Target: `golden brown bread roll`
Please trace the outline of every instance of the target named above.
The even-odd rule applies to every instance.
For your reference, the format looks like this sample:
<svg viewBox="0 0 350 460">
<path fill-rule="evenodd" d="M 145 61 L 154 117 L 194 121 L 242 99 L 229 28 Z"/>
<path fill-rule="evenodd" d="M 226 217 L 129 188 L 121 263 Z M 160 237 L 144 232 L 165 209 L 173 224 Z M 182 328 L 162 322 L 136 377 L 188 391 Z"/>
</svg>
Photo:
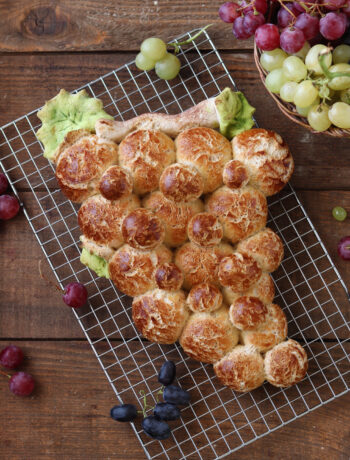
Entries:
<svg viewBox="0 0 350 460">
<path fill-rule="evenodd" d="M 249 177 L 248 172 L 244 165 L 240 161 L 234 160 L 230 160 L 225 166 L 223 170 L 223 181 L 226 186 L 232 189 L 243 187 L 249 183 Z"/>
<path fill-rule="evenodd" d="M 200 246 L 207 247 L 212 247 L 218 245 L 223 237 L 223 230 L 221 225 L 217 217 L 212 214 L 208 213 L 199 213 L 190 219 L 187 229 L 188 235 L 191 242 L 195 243 Z"/>
<path fill-rule="evenodd" d="M 203 312 L 201 313 L 195 313 L 190 317 L 185 326 L 179 341 L 185 352 L 192 358 L 196 360 L 208 363 L 214 363 L 220 359 L 237 345 L 239 336 L 237 330 L 230 322 L 228 318 L 228 311 L 226 306 L 212 313 Z"/>
<path fill-rule="evenodd" d="M 203 193 L 207 193 L 212 192 L 223 184 L 222 173 L 225 165 L 232 157 L 232 152 L 230 144 L 226 138 L 216 131 L 210 128 L 202 127 L 186 129 L 179 134 L 175 141 L 177 150 L 176 155 L 178 163 L 194 166 L 198 170 L 202 177 L 204 182 L 204 186 Z"/>
<path fill-rule="evenodd" d="M 211 312 L 217 310 L 221 307 L 223 301 L 223 297 L 218 287 L 212 284 L 208 283 L 201 283 L 193 286 L 190 291 L 187 298 L 187 303 L 190 309 L 194 312 Z"/>
<path fill-rule="evenodd" d="M 80 129 L 81 130 L 72 131 L 67 134 L 63 142 L 59 147 L 57 155 L 56 172 L 56 179 L 63 193 L 72 201 L 81 203 L 90 196 L 98 192 L 98 185 L 100 177 L 106 168 L 117 162 L 117 153 L 118 149 L 116 144 L 110 141 L 100 139 L 86 130 Z"/>
<path fill-rule="evenodd" d="M 108 200 L 101 195 L 95 195 L 86 199 L 78 211 L 78 222 L 81 230 L 84 236 L 98 244 L 106 245 L 115 250 L 123 244 L 123 239 L 121 229 L 121 225 L 125 216 L 133 210 L 140 206 L 139 199 L 134 194 L 116 201 L 112 201 Z"/>
<path fill-rule="evenodd" d="M 245 296 L 241 296 L 234 301 L 231 305 L 229 311 L 229 317 L 232 324 L 237 328 L 241 330 L 250 330 L 255 329 L 266 321 L 266 318 L 268 311 L 267 307 L 256 297 Z"/>
<path fill-rule="evenodd" d="M 158 246 L 155 250 L 143 251 L 135 249 L 128 245 L 124 245 L 117 250 L 110 260 L 108 268 L 111 279 L 119 290 L 130 296 L 136 296 L 142 294 L 156 287 L 155 276 L 155 272 L 158 266 L 166 262 L 170 262 L 172 257 L 171 251 L 163 245 Z"/>
<path fill-rule="evenodd" d="M 225 385 L 237 392 L 245 392 L 250 391 L 258 387 L 263 383 L 265 378 L 264 373 L 264 362 L 262 356 L 254 347 L 238 345 L 228 354 L 219 361 L 214 364 L 214 372 L 223 385 Z"/>
<path fill-rule="evenodd" d="M 176 251 L 175 258 L 175 263 L 182 271 L 184 275 L 184 281 L 183 285 L 184 289 L 189 289 L 194 285 L 201 283 L 209 283 L 218 284 L 218 270 L 220 262 L 224 257 L 233 252 L 233 249 L 230 245 L 221 243 L 220 245 L 212 248 L 204 248 L 192 243 L 186 243 Z"/>
<path fill-rule="evenodd" d="M 110 200 L 116 200 L 128 196 L 132 193 L 133 185 L 132 177 L 130 173 L 125 169 L 117 165 L 113 165 L 106 169 L 102 175 L 99 182 L 99 190 L 102 196 Z"/>
<path fill-rule="evenodd" d="M 261 276 L 255 284 L 251 288 L 244 292 L 237 292 L 233 290 L 229 287 L 224 287 L 223 294 L 225 302 L 229 305 L 233 303 L 237 298 L 243 295 L 249 296 L 256 297 L 260 300 L 265 304 L 272 303 L 275 295 L 274 283 L 271 276 L 267 273 L 263 272 Z"/>
<path fill-rule="evenodd" d="M 159 131 L 149 130 L 137 130 L 128 135 L 119 145 L 119 164 L 130 172 L 133 178 L 134 186 L 134 192 L 139 195 L 143 195 L 154 190 L 158 189 L 159 179 L 164 169 L 169 165 L 175 161 L 175 148 L 174 143 L 170 137 Z"/>
<path fill-rule="evenodd" d="M 229 255 L 221 260 L 218 272 L 218 278 L 221 284 L 226 287 L 230 287 L 233 291 L 240 292 L 248 291 L 259 279 L 262 273 L 254 259 L 238 252 Z"/>
<path fill-rule="evenodd" d="M 266 306 L 268 311 L 266 317 L 265 322 L 261 323 L 255 330 L 243 330 L 241 333 L 241 342 L 246 345 L 251 345 L 261 352 L 265 352 L 273 347 L 285 339 L 287 335 L 287 320 L 283 311 L 277 304 L 271 304 Z"/>
<path fill-rule="evenodd" d="M 173 343 L 178 339 L 185 324 L 188 318 L 188 311 L 185 302 L 185 295 L 183 291 L 170 292 L 159 289 L 156 289 L 134 298 L 132 305 L 132 314 L 133 320 L 138 330 L 150 341 L 165 344 L 169 344 Z"/>
<path fill-rule="evenodd" d="M 295 384 L 301 381 L 305 377 L 308 367 L 307 355 L 303 347 L 297 342 L 291 339 L 280 343 L 266 353 L 264 361 L 265 371 L 267 381 L 278 387 L 287 387 Z"/>
<path fill-rule="evenodd" d="M 159 184 L 159 188 L 165 197 L 176 202 L 189 202 L 197 199 L 203 194 L 203 180 L 201 176 L 195 168 L 191 166 L 183 164 L 176 163 L 167 167 L 163 172 L 160 178 Z"/>
<path fill-rule="evenodd" d="M 293 159 L 287 146 L 281 137 L 277 133 L 263 129 L 254 128 L 243 132 L 234 137 L 232 141 L 233 159 L 241 161 L 246 167 L 250 175 L 249 184 L 258 188 L 267 196 L 275 194 L 281 190 L 289 180 L 294 170 L 294 164 Z"/>
<path fill-rule="evenodd" d="M 176 291 L 180 289 L 183 283 L 184 278 L 182 273 L 180 269 L 173 263 L 164 263 L 158 267 L 155 273 L 155 278 L 158 288 L 165 290 Z"/>
<path fill-rule="evenodd" d="M 144 199 L 143 204 L 144 207 L 153 211 L 163 222 L 165 229 L 165 238 L 164 243 L 172 247 L 180 246 L 182 244 L 187 240 L 187 224 L 191 217 L 203 210 L 203 203 L 200 199 L 187 203 L 176 203 L 171 200 L 169 200 L 159 191 L 154 192 Z"/>
<path fill-rule="evenodd" d="M 238 251 L 251 257 L 256 261 L 262 270 L 272 272 L 278 268 L 282 261 L 284 253 L 282 241 L 278 235 L 268 228 L 265 229 L 246 239 L 240 242 L 237 247 Z"/>
<path fill-rule="evenodd" d="M 233 190 L 225 186 L 217 190 L 207 199 L 206 206 L 206 210 L 219 218 L 224 230 L 224 236 L 234 243 L 249 236 L 265 227 L 267 218 L 267 204 L 265 196 L 255 188 L 249 186 Z"/>
<path fill-rule="evenodd" d="M 144 250 L 152 249 L 158 246 L 163 242 L 165 235 L 164 226 L 158 217 L 150 211 L 144 208 L 137 208 L 124 217 L 122 224 L 122 234 L 125 242 L 134 248 Z"/>
</svg>

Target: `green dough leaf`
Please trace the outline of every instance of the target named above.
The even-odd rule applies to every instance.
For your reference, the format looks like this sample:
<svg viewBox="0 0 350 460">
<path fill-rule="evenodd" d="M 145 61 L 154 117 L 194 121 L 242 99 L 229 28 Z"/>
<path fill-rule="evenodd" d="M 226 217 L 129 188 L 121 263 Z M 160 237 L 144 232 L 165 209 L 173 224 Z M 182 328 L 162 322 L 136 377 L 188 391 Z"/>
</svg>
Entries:
<svg viewBox="0 0 350 460">
<path fill-rule="evenodd" d="M 83 248 L 82 251 L 80 258 L 81 263 L 82 263 L 87 266 L 97 274 L 98 276 L 108 278 L 109 280 L 108 262 L 107 260 L 101 257 L 89 252 L 87 249 Z"/>
<path fill-rule="evenodd" d="M 250 105 L 242 92 L 234 92 L 229 88 L 225 88 L 220 95 L 215 98 L 215 103 L 219 119 L 220 132 L 229 139 L 231 139 L 236 135 L 254 126 L 254 121 L 252 117 L 255 110 L 255 108 Z"/>
<path fill-rule="evenodd" d="M 69 131 L 81 129 L 94 130 L 95 122 L 102 118 L 113 119 L 113 117 L 106 113 L 103 109 L 103 104 L 101 100 L 90 97 L 84 89 L 76 94 L 71 94 L 63 89 L 55 97 L 45 103 L 44 107 L 38 112 L 38 116 L 42 123 L 42 125 L 36 134 L 38 139 L 44 144 L 44 156 L 50 160 L 54 160 L 56 151 L 58 147 L 64 139 L 65 136 Z"/>
</svg>

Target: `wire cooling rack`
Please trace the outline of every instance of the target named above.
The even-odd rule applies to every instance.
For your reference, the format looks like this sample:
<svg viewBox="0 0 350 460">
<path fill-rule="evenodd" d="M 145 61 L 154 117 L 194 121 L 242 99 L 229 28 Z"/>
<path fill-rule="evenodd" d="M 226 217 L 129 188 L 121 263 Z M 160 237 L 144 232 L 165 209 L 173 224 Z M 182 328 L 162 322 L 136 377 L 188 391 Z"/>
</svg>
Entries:
<svg viewBox="0 0 350 460">
<path fill-rule="evenodd" d="M 284 309 L 288 319 L 289 336 L 301 342 L 308 353 L 309 371 L 305 379 L 296 386 L 286 389 L 278 389 L 267 384 L 247 394 L 238 394 L 222 386 L 216 379 L 211 366 L 196 362 L 185 356 L 178 345 L 162 346 L 144 341 L 136 331 L 131 318 L 131 299 L 119 293 L 111 282 L 97 277 L 79 262 L 79 229 L 77 223 L 77 207 L 65 199 L 56 185 L 53 168 L 42 155 L 42 147 L 34 135 L 39 126 L 36 110 L 0 128 L 0 149 L 1 167 L 9 179 L 14 192 L 24 205 L 24 213 L 60 285 L 73 281 L 85 283 L 89 291 L 89 305 L 74 313 L 120 402 L 143 402 L 139 392 L 144 391 L 151 403 L 160 387 L 155 376 L 165 358 L 176 361 L 179 384 L 191 392 L 192 404 L 183 410 L 181 421 L 172 422 L 172 438 L 162 442 L 152 440 L 143 433 L 139 423 L 132 426 L 145 451 L 147 458 L 188 459 L 214 459 L 227 455 L 345 393 L 349 390 L 349 324 L 341 311 L 349 311 L 349 303 L 345 285 L 293 189 L 289 186 L 269 202 L 269 225 L 282 237 L 285 249 L 285 257 L 274 277 L 277 295 L 276 300 Z M 106 109 L 118 119 L 127 119 L 141 113 L 159 111 L 174 113 L 184 110 L 206 98 L 214 96 L 227 86 L 236 87 L 209 36 L 206 32 L 179 55 L 182 62 L 181 76 L 170 83 L 155 79 L 153 73 L 138 72 L 133 61 L 82 87 L 103 101 Z M 196 30 L 177 38 L 179 41 L 189 38 Z M 36 200 L 20 191 L 29 189 Z"/>
</svg>

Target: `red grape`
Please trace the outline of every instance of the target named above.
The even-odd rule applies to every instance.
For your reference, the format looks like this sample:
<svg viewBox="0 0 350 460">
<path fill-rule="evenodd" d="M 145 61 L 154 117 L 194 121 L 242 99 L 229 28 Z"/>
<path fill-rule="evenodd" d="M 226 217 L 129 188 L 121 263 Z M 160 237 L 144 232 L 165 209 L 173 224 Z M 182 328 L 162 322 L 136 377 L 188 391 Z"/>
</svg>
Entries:
<svg viewBox="0 0 350 460">
<path fill-rule="evenodd" d="M 0 195 L 4 193 L 7 190 L 8 186 L 8 182 L 6 177 L 5 174 L 1 173 L 0 174 Z"/>
<path fill-rule="evenodd" d="M 350 18 L 350 1 L 347 1 L 346 5 L 343 9 L 342 7 L 342 12 L 346 14 L 348 18 L 349 16 Z"/>
<path fill-rule="evenodd" d="M 244 0 L 241 2 L 241 6 L 243 9 L 243 13 L 247 13 L 251 11 L 253 12 L 255 8 L 255 10 L 263 14 L 267 12 L 268 5 L 266 0 L 258 0 L 248 1 Z"/>
<path fill-rule="evenodd" d="M 0 352 L 0 364 L 4 367 L 8 368 L 9 369 L 14 369 L 20 366 L 24 358 L 22 350 L 18 347 L 14 345 L 10 345 L 6 347 Z"/>
<path fill-rule="evenodd" d="M 220 6 L 219 12 L 219 16 L 221 20 L 227 23 L 233 23 L 236 18 L 240 16 L 240 12 L 237 10 L 241 7 L 237 3 L 231 2 L 226 2 Z"/>
<path fill-rule="evenodd" d="M 330 12 L 325 15 L 325 16 L 321 18 L 320 23 L 320 31 L 323 36 L 328 40 L 335 40 L 341 37 L 344 33 L 346 29 L 346 15 L 342 13 L 338 13 Z"/>
<path fill-rule="evenodd" d="M 315 16 L 313 16 L 307 13 L 301 13 L 297 18 L 294 26 L 303 31 L 306 40 L 309 40 L 313 38 L 318 34 L 319 30 L 319 18 Z"/>
<path fill-rule="evenodd" d="M 280 43 L 280 37 L 278 29 L 276 25 L 268 23 L 269 24 L 264 24 L 258 27 L 255 32 L 255 38 L 256 44 L 261 50 L 266 51 L 270 51 L 274 49 L 279 47 Z"/>
<path fill-rule="evenodd" d="M 77 282 L 73 282 L 68 284 L 65 288 L 63 297 L 63 301 L 69 306 L 73 308 L 80 308 L 86 303 L 88 295 L 86 287 L 82 284 Z"/>
<path fill-rule="evenodd" d="M 303 8 L 302 4 L 297 1 L 295 1 L 293 2 L 293 6 L 297 11 L 301 12 L 305 12 L 306 10 L 307 9 Z"/>
<path fill-rule="evenodd" d="M 244 17 L 243 25 L 247 33 L 249 33 L 253 35 L 256 29 L 261 25 L 265 23 L 265 17 L 262 13 L 255 14 L 252 12 L 248 12 Z"/>
<path fill-rule="evenodd" d="M 347 237 L 343 237 L 338 243 L 337 249 L 338 251 L 338 255 L 344 260 L 350 260 L 350 236 L 345 236 Z"/>
<path fill-rule="evenodd" d="M 298 52 L 303 46 L 305 42 L 305 37 L 303 33 L 300 29 L 294 28 L 285 28 L 282 32 L 280 38 L 280 45 L 283 50 L 289 54 L 293 54 Z"/>
<path fill-rule="evenodd" d="M 33 392 L 35 384 L 33 377 L 31 375 L 24 372 L 20 372 L 13 374 L 9 381 L 10 391 L 16 395 L 21 396 L 29 396 Z"/>
<path fill-rule="evenodd" d="M 247 31 L 244 26 L 244 17 L 240 16 L 234 21 L 233 26 L 233 32 L 234 36 L 238 39 L 246 39 L 250 37 L 251 37 L 252 34 Z"/>
<path fill-rule="evenodd" d="M 337 10 L 346 4 L 346 0 L 322 0 L 322 2 L 321 2 L 326 10 Z"/>
<path fill-rule="evenodd" d="M 16 216 L 20 208 L 18 200 L 14 197 L 9 195 L 1 195 L 0 198 L 0 219 L 7 220 L 8 220 Z"/>
<path fill-rule="evenodd" d="M 296 16 L 300 15 L 300 10 L 296 9 L 293 3 L 286 3 L 286 5 L 285 5 L 288 9 L 281 7 L 278 12 L 277 17 L 277 21 L 278 25 L 281 29 L 286 27 L 294 21 Z"/>
</svg>

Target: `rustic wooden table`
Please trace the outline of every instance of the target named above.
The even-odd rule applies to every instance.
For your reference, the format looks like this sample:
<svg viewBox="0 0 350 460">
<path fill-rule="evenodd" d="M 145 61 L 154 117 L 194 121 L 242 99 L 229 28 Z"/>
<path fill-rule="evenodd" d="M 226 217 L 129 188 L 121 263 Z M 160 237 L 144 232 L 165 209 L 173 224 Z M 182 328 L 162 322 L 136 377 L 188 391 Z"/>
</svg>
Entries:
<svg viewBox="0 0 350 460">
<path fill-rule="evenodd" d="M 350 283 L 350 264 L 338 259 L 335 243 L 343 236 L 350 233 L 350 220 L 340 224 L 332 219 L 331 210 L 337 204 L 350 210 L 350 142 L 321 135 L 313 135 L 292 123 L 281 114 L 259 80 L 253 61 L 252 41 L 234 41 L 229 25 L 222 24 L 217 18 L 218 2 L 203 0 L 180 1 L 156 0 L 107 0 L 100 2 L 85 0 L 0 0 L 0 126 L 34 109 L 56 94 L 60 88 L 71 90 L 133 59 L 142 39 L 154 35 L 167 39 L 208 23 L 214 23 L 210 33 L 226 64 L 240 88 L 257 109 L 256 118 L 261 126 L 277 130 L 290 145 L 296 164 L 292 182 L 345 281 Z M 20 345 L 27 355 L 25 369 L 35 375 L 38 384 L 34 395 L 26 400 L 12 396 L 3 380 L 0 391 L 1 422 L 0 459 L 143 459 L 145 454 L 128 425 L 113 423 L 107 414 L 115 400 L 111 389 L 78 325 L 57 294 L 39 278 L 37 266 L 42 253 L 24 217 L 21 213 L 12 221 L 1 223 L 0 330 L 0 348 L 12 342 Z M 235 453 L 235 458 L 250 459 L 280 458 L 287 459 L 348 459 L 350 455 L 349 406 L 350 398 L 348 394 L 265 437 Z M 349 319 L 349 304 L 343 304 L 344 315 Z M 28 201 L 32 199 L 28 190 Z"/>
</svg>

